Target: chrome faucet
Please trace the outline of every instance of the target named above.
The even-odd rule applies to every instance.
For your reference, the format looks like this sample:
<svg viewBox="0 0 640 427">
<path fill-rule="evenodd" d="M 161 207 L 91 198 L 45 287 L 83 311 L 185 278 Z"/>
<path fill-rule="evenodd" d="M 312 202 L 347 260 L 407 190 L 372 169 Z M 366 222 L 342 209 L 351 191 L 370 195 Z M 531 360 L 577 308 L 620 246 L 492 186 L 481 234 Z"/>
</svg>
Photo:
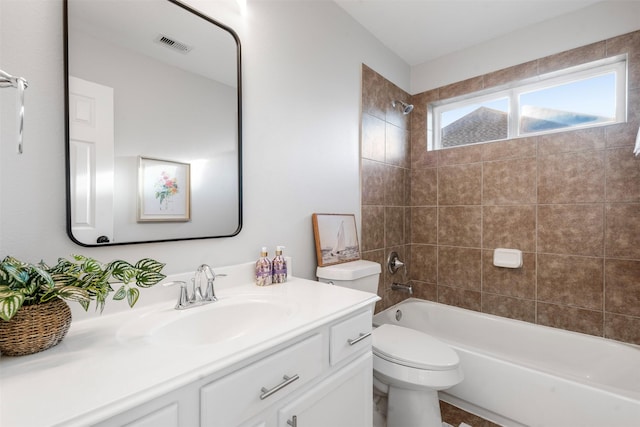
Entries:
<svg viewBox="0 0 640 427">
<path fill-rule="evenodd" d="M 200 297 L 205 301 L 209 302 L 213 302 L 217 301 L 217 297 L 215 295 L 214 286 L 213 284 L 217 276 L 224 276 L 224 274 L 216 274 L 210 266 L 206 264 L 201 264 L 198 268 L 196 272 L 196 279 L 200 279 L 203 273 L 207 281 L 207 285 L 204 297 L 203 295 L 202 297 L 201 286 L 199 282 L 198 290 Z"/>
<path fill-rule="evenodd" d="M 218 300 L 215 294 L 214 287 L 214 282 L 217 276 L 227 276 L 224 274 L 216 274 L 210 266 L 206 264 L 201 264 L 195 272 L 195 276 L 191 279 L 192 289 L 190 297 L 187 288 L 187 283 L 183 281 L 166 282 L 163 286 L 180 285 L 180 292 L 178 301 L 175 307 L 176 310 L 182 310 L 199 306 L 214 302 Z M 204 296 L 202 290 L 202 283 L 203 277 L 206 279 L 207 283 Z"/>
</svg>

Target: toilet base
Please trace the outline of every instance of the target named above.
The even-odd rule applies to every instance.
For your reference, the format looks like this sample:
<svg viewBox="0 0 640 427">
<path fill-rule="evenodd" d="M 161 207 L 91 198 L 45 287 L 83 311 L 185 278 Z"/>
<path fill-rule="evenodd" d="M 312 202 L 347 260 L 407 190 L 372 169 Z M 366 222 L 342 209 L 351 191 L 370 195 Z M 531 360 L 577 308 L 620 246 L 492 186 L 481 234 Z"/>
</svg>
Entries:
<svg viewBox="0 0 640 427">
<path fill-rule="evenodd" d="M 442 427 L 442 422 L 439 403 L 438 393 L 434 390 L 420 390 L 422 391 L 404 389 L 390 386 L 388 393 L 387 427 Z"/>
</svg>

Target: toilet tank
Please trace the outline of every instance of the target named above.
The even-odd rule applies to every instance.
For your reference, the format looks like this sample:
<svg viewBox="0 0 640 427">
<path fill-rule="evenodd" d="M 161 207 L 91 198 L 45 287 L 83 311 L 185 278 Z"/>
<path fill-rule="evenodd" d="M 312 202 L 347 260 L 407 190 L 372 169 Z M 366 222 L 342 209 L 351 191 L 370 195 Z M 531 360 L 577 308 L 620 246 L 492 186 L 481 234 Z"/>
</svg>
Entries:
<svg viewBox="0 0 640 427">
<path fill-rule="evenodd" d="M 316 276 L 320 282 L 329 283 L 339 286 L 368 292 L 376 294 L 381 270 L 380 264 L 375 262 L 364 260 L 358 260 L 322 267 L 318 267 L 316 271 Z"/>
</svg>

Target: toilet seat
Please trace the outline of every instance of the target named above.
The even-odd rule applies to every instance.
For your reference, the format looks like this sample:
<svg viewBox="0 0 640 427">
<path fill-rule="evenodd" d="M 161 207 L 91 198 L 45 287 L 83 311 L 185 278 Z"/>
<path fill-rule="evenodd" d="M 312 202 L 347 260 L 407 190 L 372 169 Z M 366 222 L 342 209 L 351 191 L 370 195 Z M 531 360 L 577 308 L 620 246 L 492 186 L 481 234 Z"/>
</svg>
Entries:
<svg viewBox="0 0 640 427">
<path fill-rule="evenodd" d="M 434 371 L 455 370 L 459 365 L 460 361 L 456 352 L 445 344 L 435 338 L 416 330 L 391 324 L 383 324 L 372 331 L 374 355 L 393 363 L 413 368 Z"/>
</svg>

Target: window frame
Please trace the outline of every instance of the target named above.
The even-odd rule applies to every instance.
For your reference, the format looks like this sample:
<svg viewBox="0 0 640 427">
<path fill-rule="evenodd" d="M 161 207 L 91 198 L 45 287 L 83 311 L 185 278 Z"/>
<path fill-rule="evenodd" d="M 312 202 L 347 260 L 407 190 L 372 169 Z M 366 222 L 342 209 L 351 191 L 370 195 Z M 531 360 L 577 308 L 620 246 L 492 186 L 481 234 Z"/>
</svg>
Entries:
<svg viewBox="0 0 640 427">
<path fill-rule="evenodd" d="M 427 124 L 427 151 L 446 149 L 538 135 L 572 131 L 581 129 L 627 122 L 627 104 L 628 54 L 623 54 L 571 67 L 503 85 L 443 100 L 436 101 L 428 105 Z M 520 132 L 520 95 L 554 87 L 611 73 L 615 73 L 615 117 L 611 120 L 602 122 L 581 124 L 573 126 L 533 132 Z M 499 99 L 508 98 L 508 109 L 507 114 L 508 120 L 507 138 L 459 145 L 454 147 L 442 147 L 441 114 L 445 112 L 471 105 Z"/>
</svg>

